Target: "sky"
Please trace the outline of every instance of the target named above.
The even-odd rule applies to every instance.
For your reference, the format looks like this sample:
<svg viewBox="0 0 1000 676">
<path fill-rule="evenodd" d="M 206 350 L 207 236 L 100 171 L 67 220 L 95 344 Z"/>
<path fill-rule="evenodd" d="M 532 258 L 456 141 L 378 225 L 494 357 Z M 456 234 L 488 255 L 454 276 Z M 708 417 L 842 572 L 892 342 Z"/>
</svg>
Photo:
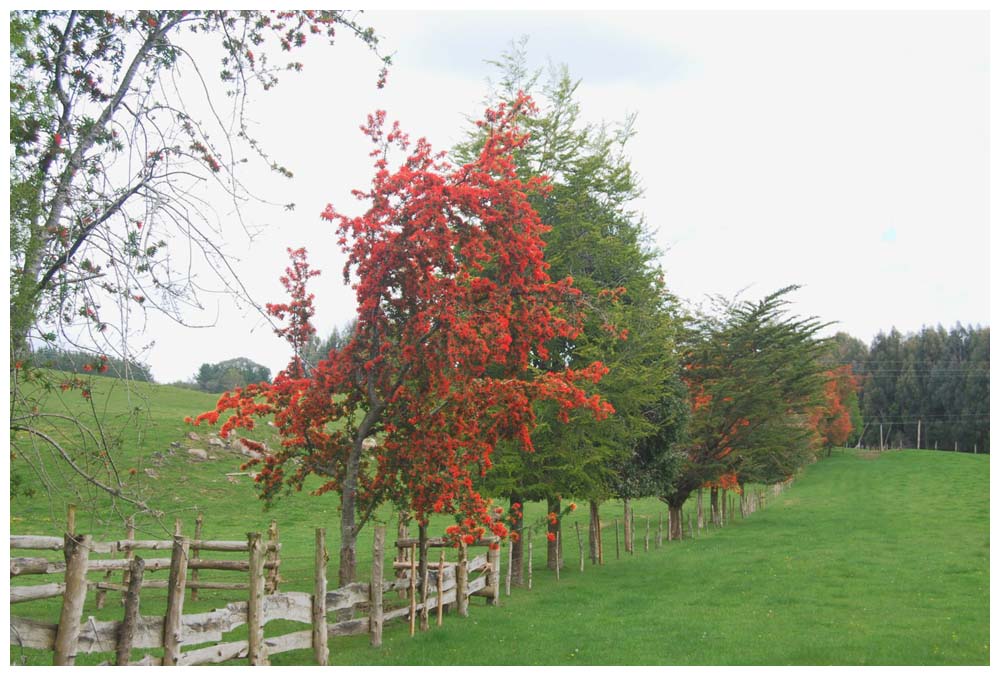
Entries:
<svg viewBox="0 0 1000 676">
<path fill-rule="evenodd" d="M 294 212 L 254 207 L 246 213 L 263 228 L 251 242 L 238 226 L 227 227 L 222 246 L 239 261 L 237 270 L 259 304 L 285 300 L 278 279 L 287 264 L 285 248 L 305 246 L 322 275 L 314 285 L 317 326 L 322 336 L 354 316 L 354 294 L 342 284 L 343 261 L 332 226 L 318 217 L 328 203 L 353 216 L 364 209 L 349 193 L 372 179 L 368 145 L 358 128 L 368 114 L 382 108 L 414 138 L 425 136 L 438 150 L 452 147 L 481 112 L 493 61 L 518 38 L 526 35 L 530 65 L 565 64 L 580 83 L 578 95 L 584 120 L 616 122 L 635 112 L 637 133 L 628 152 L 646 191 L 635 207 L 644 215 L 658 248 L 669 289 L 692 304 L 713 293 L 755 299 L 790 284 L 803 285 L 792 297 L 795 314 L 818 317 L 867 342 L 890 326 L 909 333 L 926 325 L 989 324 L 990 291 L 989 166 L 989 18 L 985 12 L 729 12 L 434 12 L 370 11 L 362 19 L 374 27 L 394 60 L 385 89 L 375 88 L 379 63 L 361 45 L 345 36 L 334 46 L 310 45 L 303 54 L 304 72 L 285 77 L 275 90 L 254 98 L 251 109 L 262 144 L 296 173 L 292 181 L 250 173 L 262 196 L 298 205 Z M 142 356 L 160 382 L 190 379 L 200 364 L 244 355 L 277 371 L 288 361 L 288 348 L 257 311 L 222 295 L 206 297 L 206 311 L 190 320 L 212 328 L 184 328 L 150 316 Z"/>
</svg>

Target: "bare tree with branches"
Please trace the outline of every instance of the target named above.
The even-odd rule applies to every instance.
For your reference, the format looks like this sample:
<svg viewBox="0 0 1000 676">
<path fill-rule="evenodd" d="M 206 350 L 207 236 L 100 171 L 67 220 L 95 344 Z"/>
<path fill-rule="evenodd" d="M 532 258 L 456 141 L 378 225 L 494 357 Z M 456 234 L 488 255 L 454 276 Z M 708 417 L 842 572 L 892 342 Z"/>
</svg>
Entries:
<svg viewBox="0 0 1000 676">
<path fill-rule="evenodd" d="M 127 382 L 148 311 L 158 311 L 183 324 L 205 291 L 230 293 L 256 307 L 220 243 L 232 238 L 234 227 L 251 238 L 256 228 L 243 217 L 250 205 L 293 209 L 259 195 L 244 180 L 255 163 L 289 179 L 292 172 L 269 153 L 254 136 L 247 119 L 249 94 L 277 86 L 280 74 L 303 69 L 293 53 L 312 39 L 333 42 L 339 31 L 367 43 L 381 64 L 377 85 L 382 86 L 390 58 L 379 55 L 375 31 L 360 24 L 358 14 L 344 11 L 134 11 L 119 13 L 100 11 L 24 11 L 11 13 L 11 96 L 10 409 L 12 454 L 30 464 L 44 486 L 54 465 L 44 460 L 43 448 L 89 487 L 144 511 L 150 506 L 127 491 L 126 482 L 113 461 L 114 449 L 85 377 L 53 377 L 32 364 L 31 346 L 57 342 L 94 353 L 93 369 L 107 368 L 106 354 L 117 354 Z M 79 405 L 47 405 L 52 397 L 83 396 L 90 410 L 82 414 Z M 207 74 L 205 53 L 218 56 L 219 73 Z"/>
</svg>

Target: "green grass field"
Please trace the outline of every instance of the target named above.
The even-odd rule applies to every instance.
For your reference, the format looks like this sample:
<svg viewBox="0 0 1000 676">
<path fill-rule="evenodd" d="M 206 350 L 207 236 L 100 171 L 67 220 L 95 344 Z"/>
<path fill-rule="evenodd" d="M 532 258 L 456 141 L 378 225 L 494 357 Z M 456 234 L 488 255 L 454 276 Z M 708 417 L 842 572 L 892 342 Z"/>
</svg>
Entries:
<svg viewBox="0 0 1000 676">
<path fill-rule="evenodd" d="M 622 514 L 619 502 L 603 506 L 606 565 L 577 572 L 574 522 L 586 519 L 584 508 L 564 520 L 566 566 L 559 581 L 544 566 L 544 541 L 536 536 L 534 590 L 518 588 L 495 609 L 474 598 L 468 618 L 445 616 L 444 626 L 410 638 L 405 623 L 387 625 L 382 649 L 370 649 L 365 636 L 331 639 L 332 664 L 578 664 L 693 665 L 822 664 L 941 665 L 989 663 L 989 456 L 903 450 L 870 457 L 839 450 L 806 470 L 790 489 L 750 517 L 696 538 L 616 560 L 612 520 Z M 226 478 L 242 461 L 233 454 L 213 451 L 214 461 L 192 463 L 183 448 L 166 452 L 190 430 L 182 418 L 211 407 L 215 398 L 186 390 L 153 386 L 143 393 L 155 412 L 125 433 L 121 453 L 127 466 L 150 467 L 153 452 L 163 453 L 152 480 L 140 471 L 145 496 L 165 513 L 161 519 L 139 521 L 140 532 L 162 538 L 179 515 L 190 535 L 197 511 L 205 513 L 205 538 L 242 540 L 250 530 L 265 530 L 271 517 L 278 521 L 283 546 L 282 591 L 311 589 L 314 528 L 327 527 L 331 586 L 335 586 L 338 512 L 336 496 L 289 495 L 266 514 L 252 491 L 249 477 Z M 64 524 L 65 502 L 82 500 L 77 528 L 100 539 L 123 538 L 120 518 L 100 496 L 38 493 L 11 497 L 10 532 L 58 535 Z M 58 599 L 12 605 L 13 614 L 51 621 L 58 619 Z M 185 602 L 185 613 L 207 610 L 239 598 L 232 592 L 202 592 L 198 603 Z M 51 654 L 11 646 L 12 663 L 50 664 Z M 111 416 L 128 405 L 121 390 L 109 394 L 97 389 L 95 397 Z M 146 590 L 141 606 L 144 616 L 164 613 L 164 591 Z M 113 592 L 105 609 L 97 611 L 90 596 L 83 615 L 119 619 L 122 610 Z M 646 515 L 655 523 L 664 507 L 653 499 L 635 504 L 640 536 Z M 359 567 L 363 577 L 370 568 L 371 528 L 360 535 Z M 273 656 L 274 664 L 311 664 L 308 650 Z M 270 636 L 305 627 L 293 623 L 270 623 L 264 631 Z M 527 522 L 542 518 L 545 505 L 527 505 Z M 95 664 L 108 658 L 107 654 L 79 656 L 77 664 Z M 205 572 L 202 579 L 233 580 L 240 574 Z M 49 581 L 40 575 L 17 578 L 15 584 Z M 393 515 L 385 509 L 378 517 L 394 529 Z M 447 518 L 431 524 L 431 533 L 444 529 Z"/>
</svg>

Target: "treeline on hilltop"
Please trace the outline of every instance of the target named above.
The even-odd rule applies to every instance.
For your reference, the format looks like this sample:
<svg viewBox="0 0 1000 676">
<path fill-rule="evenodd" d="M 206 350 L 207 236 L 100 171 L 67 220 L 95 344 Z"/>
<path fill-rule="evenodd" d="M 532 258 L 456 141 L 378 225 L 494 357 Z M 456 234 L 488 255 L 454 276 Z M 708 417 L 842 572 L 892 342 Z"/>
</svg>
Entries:
<svg viewBox="0 0 1000 676">
<path fill-rule="evenodd" d="M 76 350 L 67 350 L 48 346 L 35 349 L 29 354 L 33 367 L 50 369 L 77 374 L 86 374 L 129 379 L 142 382 L 153 382 L 153 376 L 149 365 L 133 360 L 128 360 Z"/>
<path fill-rule="evenodd" d="M 895 329 L 877 335 L 870 345 L 845 333 L 836 334 L 836 363 L 849 365 L 858 380 L 858 394 L 863 423 L 862 429 L 856 431 L 855 441 L 870 447 L 894 447 L 955 450 L 970 452 L 989 452 L 989 328 L 957 325 L 950 330 L 924 327 L 919 333 L 903 335 Z"/>
<path fill-rule="evenodd" d="M 173 383 L 174 385 L 214 393 L 219 393 L 253 384 L 271 381 L 270 369 L 245 357 L 238 357 L 219 362 L 202 364 L 192 380 L 187 382 Z M 343 328 L 334 327 L 325 340 L 315 335 L 302 347 L 299 356 L 309 367 L 314 367 L 320 359 L 325 359 L 331 350 L 343 347 L 350 338 L 354 324 L 353 320 Z"/>
</svg>

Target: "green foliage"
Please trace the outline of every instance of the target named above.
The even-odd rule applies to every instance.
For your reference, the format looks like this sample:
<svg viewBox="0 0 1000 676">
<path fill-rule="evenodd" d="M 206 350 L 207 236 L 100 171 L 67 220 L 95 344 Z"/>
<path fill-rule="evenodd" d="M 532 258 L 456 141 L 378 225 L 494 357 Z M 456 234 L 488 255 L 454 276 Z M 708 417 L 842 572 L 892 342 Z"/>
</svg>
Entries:
<svg viewBox="0 0 1000 676">
<path fill-rule="evenodd" d="M 957 442 L 959 450 L 989 452 L 989 328 L 957 326 L 948 331 L 940 327 L 923 329 L 918 333 L 904 336 L 894 329 L 876 336 L 860 368 L 862 387 L 860 402 L 861 411 L 868 426 L 862 442 L 870 447 L 880 444 L 880 423 L 885 444 L 893 446 L 916 446 L 918 424 L 920 425 L 921 447 L 952 450 Z"/>
<path fill-rule="evenodd" d="M 343 328 L 334 326 L 327 338 L 322 340 L 317 334 L 311 335 L 300 356 L 307 365 L 314 368 L 321 359 L 327 359 L 331 349 L 342 349 L 349 341 L 354 333 L 356 326 L 356 319 L 352 319 Z"/>
<path fill-rule="evenodd" d="M 195 382 L 202 391 L 219 393 L 252 384 L 270 381 L 271 376 L 270 369 L 247 358 L 239 357 L 212 364 L 208 363 L 203 363 L 194 377 Z"/>
<path fill-rule="evenodd" d="M 598 422 L 579 414 L 562 423 L 553 407 L 538 407 L 540 425 L 533 436 L 536 452 L 528 457 L 513 448 L 498 448 L 486 490 L 493 494 L 533 499 L 572 495 L 588 499 L 649 494 L 639 476 L 654 465 L 664 482 L 675 465 L 664 457 L 670 447 L 640 444 L 649 437 L 671 437 L 679 420 L 670 397 L 678 390 L 670 385 L 676 374 L 675 336 L 679 322 L 675 319 L 675 300 L 667 291 L 646 224 L 631 204 L 642 192 L 625 150 L 632 135 L 633 117 L 616 126 L 583 123 L 575 93 L 580 82 L 572 79 L 566 66 L 552 69 L 544 85 L 537 85 L 541 74 L 528 72 L 524 40 L 495 62 L 501 77 L 490 96 L 507 102 L 522 90 L 534 96 L 541 112 L 521 120 L 531 139 L 516 159 L 522 177 L 548 176 L 552 190 L 532 200 L 544 223 L 552 228 L 546 236 L 545 254 L 553 279 L 569 277 L 582 293 L 579 302 L 585 313 L 583 334 L 575 339 L 552 341 L 547 359 L 536 359 L 537 369 L 579 368 L 600 360 L 610 370 L 594 390 L 614 406 L 616 413 L 610 419 Z M 482 140 L 479 132 L 455 151 L 460 158 L 471 154 Z"/>
<path fill-rule="evenodd" d="M 727 475 L 735 475 L 739 482 L 771 483 L 788 477 L 812 458 L 813 431 L 809 424 L 809 412 L 821 402 L 825 377 L 820 358 L 829 348 L 815 336 L 824 327 L 814 318 L 800 318 L 787 314 L 788 294 L 798 288 L 793 286 L 778 291 L 756 302 L 718 299 L 717 314 L 697 316 L 685 335 L 683 377 L 691 392 L 692 414 L 684 449 L 687 455 L 684 470 L 673 491 L 663 493 L 669 504 L 681 504 L 694 489 Z"/>
</svg>

